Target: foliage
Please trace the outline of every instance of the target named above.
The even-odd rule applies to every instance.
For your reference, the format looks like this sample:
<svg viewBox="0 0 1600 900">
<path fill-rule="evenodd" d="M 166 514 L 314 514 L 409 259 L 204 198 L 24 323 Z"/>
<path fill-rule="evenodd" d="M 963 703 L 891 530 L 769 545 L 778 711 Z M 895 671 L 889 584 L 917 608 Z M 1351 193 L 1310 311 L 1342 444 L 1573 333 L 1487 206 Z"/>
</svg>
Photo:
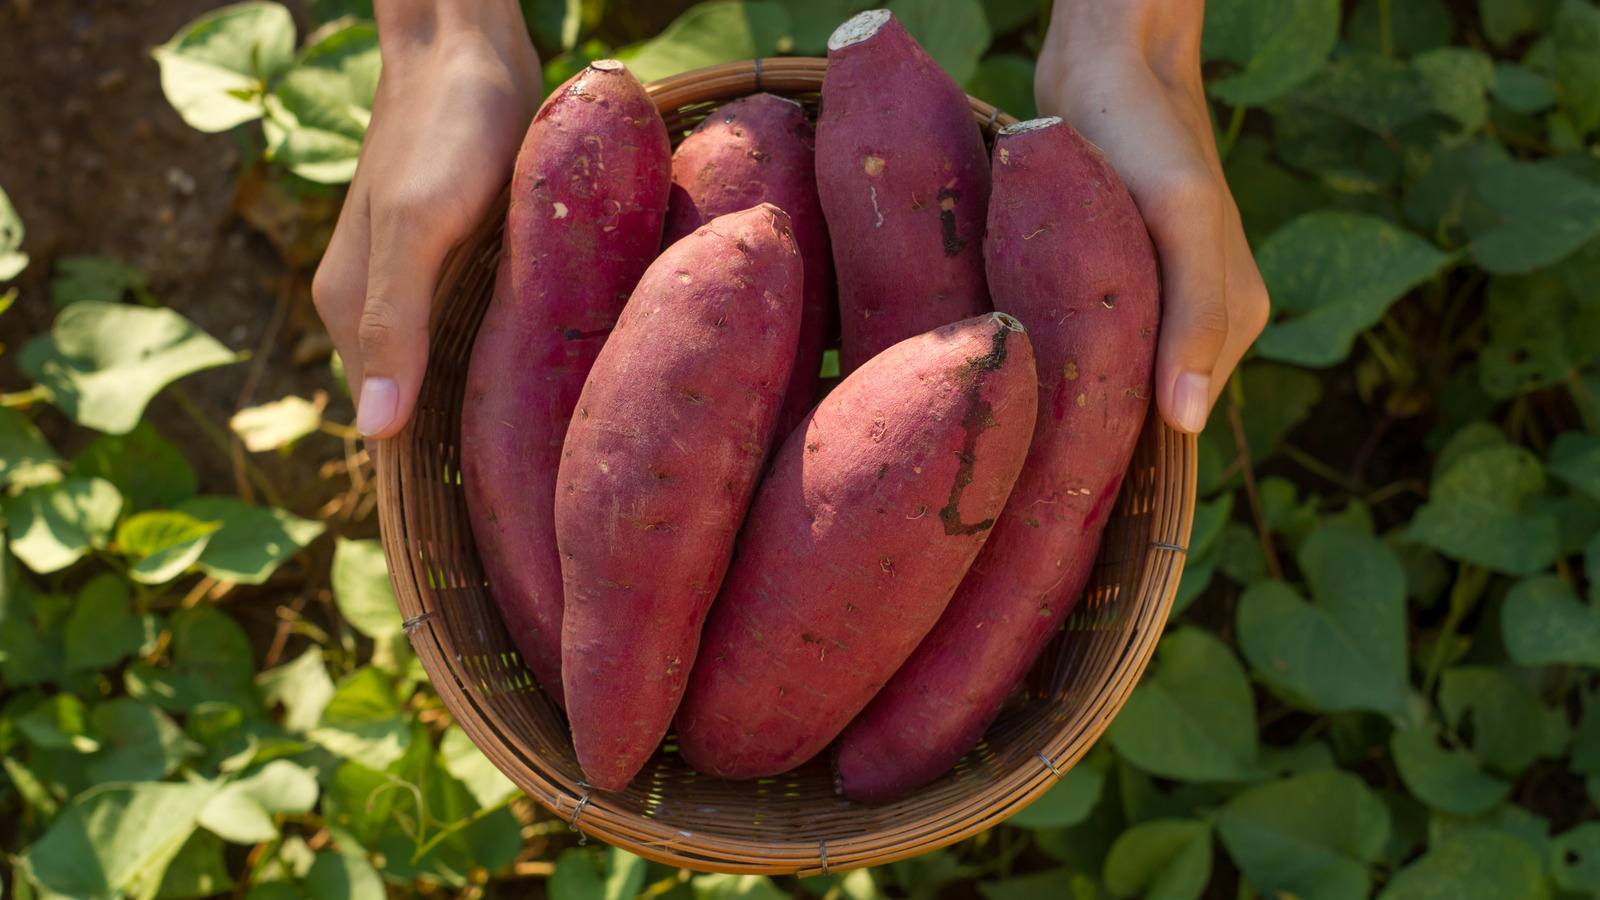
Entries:
<svg viewBox="0 0 1600 900">
<path fill-rule="evenodd" d="M 551 898 L 933 897 L 959 881 L 987 897 L 1547 898 L 1600 893 L 1600 607 L 1600 14 L 1593 0 L 1212 0 L 1202 47 L 1220 154 L 1273 302 L 1273 321 L 1236 375 L 1200 441 L 1200 501 L 1172 623 L 1148 672 L 1098 746 L 1033 806 L 970 842 L 877 869 L 798 880 L 689 874 L 578 841 L 514 789 L 441 709 L 408 649 L 390 593 L 370 521 L 254 503 L 249 492 L 202 490 L 191 463 L 141 412 L 181 377 L 237 358 L 154 298 L 137 270 L 93 259 L 57 263 L 57 325 L 14 356 L 34 388 L 0 397 L 0 475 L 7 528 L 0 613 L 0 820 L 13 821 L 17 895 L 197 897 L 230 891 L 252 898 L 384 897 L 389 890 L 488 892 L 536 876 Z M 320 24 L 297 51 L 292 17 L 270 1 L 227 6 L 192 23 L 156 52 L 169 100 L 202 130 L 255 129 L 275 165 L 300 177 L 340 183 L 352 172 L 378 72 L 370 2 L 313 0 Z M 523 0 L 551 85 L 603 54 L 621 57 L 647 78 L 754 55 L 819 53 L 832 27 L 866 3 L 729 0 L 666 9 L 620 0 Z M 1022 0 L 891 5 L 969 91 L 1029 114 L 1040 5 Z M 316 449 L 344 464 L 352 499 L 370 489 L 345 426 L 325 420 L 325 398 L 287 398 L 241 411 L 229 423 L 244 454 Z M 0 196 L 0 281 L 25 267 L 21 221 Z M 279 610 L 267 634 L 246 615 L 245 596 Z"/>
</svg>

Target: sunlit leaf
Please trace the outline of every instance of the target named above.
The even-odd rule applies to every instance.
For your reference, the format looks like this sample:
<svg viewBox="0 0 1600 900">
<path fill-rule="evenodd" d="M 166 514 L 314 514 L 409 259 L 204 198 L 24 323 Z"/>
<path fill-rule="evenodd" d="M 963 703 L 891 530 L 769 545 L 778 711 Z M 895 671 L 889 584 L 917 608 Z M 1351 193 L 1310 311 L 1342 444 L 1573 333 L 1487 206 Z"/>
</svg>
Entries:
<svg viewBox="0 0 1600 900">
<path fill-rule="evenodd" d="M 29 488 L 4 503 L 11 551 L 34 572 L 46 574 L 65 568 L 84 556 L 92 548 L 103 548 L 107 543 L 122 506 L 122 497 L 109 482 L 98 478 L 70 478 L 58 483 Z"/>
<path fill-rule="evenodd" d="M 319 393 L 313 402 L 293 395 L 268 403 L 241 410 L 229 420 L 229 426 L 243 441 L 247 450 L 254 452 L 272 450 L 291 445 L 301 438 L 318 431 L 322 424 L 322 414 L 327 402 L 327 394 Z"/>
<path fill-rule="evenodd" d="M 300 518 L 282 509 L 249 505 L 234 497 L 205 495 L 179 504 L 179 510 L 201 520 L 221 523 L 221 528 L 210 539 L 198 560 L 199 567 L 208 574 L 221 580 L 247 584 L 262 584 L 287 560 L 322 534 L 326 527 L 323 523 Z"/>
<path fill-rule="evenodd" d="M 914 38 L 958 84 L 964 84 L 977 73 L 979 60 L 987 49 L 992 37 L 982 5 L 976 0 L 890 0 L 887 7 Z"/>
<path fill-rule="evenodd" d="M 133 580 L 149 584 L 161 584 L 178 576 L 195 564 L 211 537 L 220 527 L 220 523 L 202 521 L 186 513 L 163 510 L 145 512 L 126 518 L 118 529 L 116 542 L 118 550 L 135 561 L 128 573 Z"/>
<path fill-rule="evenodd" d="M 346 183 L 353 177 L 363 138 L 368 125 L 381 66 L 375 24 L 355 19 L 322 36 L 318 42 L 306 48 L 279 82 L 267 102 L 268 119 L 265 126 L 272 157 L 301 177 L 324 183 Z"/>
<path fill-rule="evenodd" d="M 208 132 L 223 131 L 261 116 L 260 96 L 270 82 L 292 63 L 296 28 L 289 10 L 274 2 L 245 2 L 216 9 L 185 25 L 169 42 L 151 51 L 160 67 L 162 89 L 171 104 L 191 127 Z"/>
<path fill-rule="evenodd" d="M 141 420 L 134 429 L 123 435 L 101 434 L 89 443 L 73 460 L 73 474 L 82 477 L 100 477 L 112 483 L 122 494 L 130 511 L 140 511 L 160 507 L 171 507 L 195 495 L 197 481 L 193 470 L 178 449 L 163 437 L 148 420 Z"/>
<path fill-rule="evenodd" d="M 115 896 L 153 896 L 170 861 L 178 854 L 195 829 L 197 816 L 217 788 L 208 782 L 174 784 L 146 782 L 128 785 L 111 785 L 79 794 L 20 861 L 29 876 L 57 896 L 88 899 Z"/>
<path fill-rule="evenodd" d="M 789 19 L 783 4 L 769 0 L 716 0 L 691 7 L 656 37 L 632 48 L 619 49 L 616 54 L 639 80 L 648 82 L 693 69 L 728 62 L 775 55 L 779 42 L 789 30 Z"/>
<path fill-rule="evenodd" d="M 0 188 L 0 283 L 14 278 L 26 268 L 29 258 L 27 254 L 19 251 L 25 235 L 24 225 L 4 190 Z"/>
</svg>

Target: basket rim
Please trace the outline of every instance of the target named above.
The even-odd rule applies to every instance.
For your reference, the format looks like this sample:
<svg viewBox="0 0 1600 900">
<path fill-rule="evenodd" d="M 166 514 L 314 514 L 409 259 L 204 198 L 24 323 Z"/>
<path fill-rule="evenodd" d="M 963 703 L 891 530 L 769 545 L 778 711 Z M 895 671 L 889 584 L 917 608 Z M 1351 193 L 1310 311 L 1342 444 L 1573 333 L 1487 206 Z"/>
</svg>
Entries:
<svg viewBox="0 0 1600 900">
<path fill-rule="evenodd" d="M 1177 501 L 1151 517 L 1142 564 L 1135 562 L 1140 585 L 1158 585 L 1154 603 L 1127 602 L 1138 611 L 1112 661 L 1079 705 L 1088 715 L 1086 727 L 1073 733 L 1059 726 L 1037 754 L 1040 765 L 1012 768 L 983 792 L 972 793 L 929 816 L 843 839 L 830 849 L 829 840 L 776 842 L 676 831 L 635 812 L 614 807 L 603 792 L 597 793 L 553 770 L 495 728 L 476 679 L 439 625 L 440 607 L 425 600 L 430 574 L 422 569 L 416 545 L 427 537 L 414 533 L 405 509 L 408 485 L 403 471 L 414 436 L 416 417 L 395 437 L 379 441 L 372 447 L 382 541 L 406 633 L 431 683 L 454 719 L 486 756 L 531 798 L 568 821 L 573 828 L 649 859 L 694 870 L 742 874 L 821 874 L 904 859 L 956 842 L 998 824 L 1049 789 L 1086 753 L 1124 703 L 1151 658 L 1175 596 L 1191 528 L 1197 491 L 1197 437 L 1170 429 L 1152 406 L 1140 443 L 1152 442 L 1159 469 L 1176 480 Z M 763 91 L 814 95 L 827 61 L 818 57 L 775 57 L 714 65 L 651 82 L 644 87 L 663 112 Z M 443 265 L 430 319 L 430 343 L 444 317 L 446 272 L 483 261 L 482 244 L 492 238 L 498 256 L 497 215 L 503 224 L 506 190 L 479 228 L 453 250 Z M 988 131 L 1017 120 L 988 103 L 969 96 L 976 121 Z"/>
</svg>

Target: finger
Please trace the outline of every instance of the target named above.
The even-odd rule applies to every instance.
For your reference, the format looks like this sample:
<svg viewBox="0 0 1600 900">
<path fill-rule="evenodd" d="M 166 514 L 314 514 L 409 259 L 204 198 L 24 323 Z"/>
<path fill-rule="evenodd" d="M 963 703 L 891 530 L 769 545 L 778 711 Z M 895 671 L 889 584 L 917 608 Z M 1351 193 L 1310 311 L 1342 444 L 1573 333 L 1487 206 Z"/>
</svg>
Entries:
<svg viewBox="0 0 1600 900">
<path fill-rule="evenodd" d="M 1176 429 L 1195 434 L 1203 429 L 1214 397 L 1213 372 L 1228 335 L 1225 198 L 1214 180 L 1202 165 L 1170 170 L 1167 177 L 1147 182 L 1135 197 L 1154 242 L 1162 273 L 1162 320 L 1156 363 L 1156 399 L 1163 418 Z"/>
<path fill-rule="evenodd" d="M 1227 249 L 1227 279 L 1228 335 L 1212 372 L 1212 403 L 1216 401 L 1226 382 L 1250 346 L 1262 332 L 1269 318 L 1270 308 L 1268 293 L 1252 255 L 1237 214 L 1232 212 Z"/>
<path fill-rule="evenodd" d="M 358 402 L 363 367 L 358 338 L 359 322 L 366 295 L 368 261 L 370 254 L 370 205 L 366 182 L 358 173 L 350 188 L 328 246 L 313 278 L 312 287 L 313 303 L 340 357 L 352 400 Z"/>
<path fill-rule="evenodd" d="M 357 329 L 357 342 L 363 367 L 356 426 L 368 438 L 387 438 L 398 432 L 409 418 L 422 382 L 428 351 L 428 320 L 433 290 L 448 245 L 436 221 L 420 210 L 430 206 L 393 197 L 374 209 L 366 291 Z"/>
</svg>

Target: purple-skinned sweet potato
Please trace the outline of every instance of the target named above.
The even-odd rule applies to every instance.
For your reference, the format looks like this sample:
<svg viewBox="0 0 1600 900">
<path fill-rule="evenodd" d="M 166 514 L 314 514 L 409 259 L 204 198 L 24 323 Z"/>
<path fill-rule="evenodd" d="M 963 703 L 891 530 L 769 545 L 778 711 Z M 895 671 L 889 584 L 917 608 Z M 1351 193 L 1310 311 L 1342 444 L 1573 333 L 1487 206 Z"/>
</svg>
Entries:
<svg viewBox="0 0 1600 900">
<path fill-rule="evenodd" d="M 673 156 L 673 184 L 663 243 L 669 246 L 715 217 L 770 202 L 788 213 L 805 271 L 801 325 L 797 349 L 776 433 L 786 437 L 815 404 L 824 343 L 836 315 L 833 268 L 827 232 L 816 190 L 814 130 L 800 103 L 763 92 L 740 98 L 712 111 L 679 145 Z"/>
<path fill-rule="evenodd" d="M 589 374 L 564 443 L 554 513 L 566 595 L 562 661 L 567 707 L 577 757 L 590 785 L 609 790 L 621 790 L 657 748 L 672 720 L 696 655 L 702 622 L 719 588 L 773 436 L 800 329 L 803 268 L 786 213 L 774 206 L 766 204 L 719 217 L 665 250 L 644 275 Z"/>
<path fill-rule="evenodd" d="M 869 361 L 835 388 L 783 444 L 752 505 L 735 560 L 705 625 L 699 653 L 676 720 L 679 750 L 702 773 L 733 779 L 779 774 L 818 754 L 874 695 L 934 623 L 986 539 L 1022 465 L 1034 425 L 1038 395 L 1030 340 L 1014 318 L 993 313 L 952 324 L 901 342 Z"/>
<path fill-rule="evenodd" d="M 469 364 L 462 418 L 462 480 L 476 546 L 492 593 L 522 658 L 548 695 L 564 705 L 559 663 L 564 598 L 552 511 L 562 442 L 586 375 L 628 297 L 659 248 L 670 186 L 670 147 L 664 123 L 638 80 L 615 60 L 596 61 L 551 94 L 530 125 L 515 165 L 502 254 L 493 297 L 479 330 Z"/>
<path fill-rule="evenodd" d="M 842 733 L 833 753 L 840 792 L 853 799 L 872 802 L 894 799 L 938 778 L 975 746 L 1078 599 L 1091 573 L 1102 531 L 1114 505 L 1148 410 L 1159 314 L 1159 284 L 1156 260 L 1143 220 L 1121 179 L 1100 151 L 1059 118 L 1022 122 L 1002 130 L 994 150 L 994 183 L 984 249 L 994 304 L 1026 324 L 1037 356 L 1039 416 L 1028 457 L 1006 509 L 998 518 L 988 541 L 938 623 L 874 700 Z"/>
<path fill-rule="evenodd" d="M 964 92 L 886 9 L 863 12 L 840 26 L 831 36 L 817 128 L 817 185 L 831 239 L 838 284 L 841 332 L 841 372 L 847 374 L 898 341 L 990 310 L 981 247 L 990 187 L 989 165 L 981 133 Z"/>
</svg>

